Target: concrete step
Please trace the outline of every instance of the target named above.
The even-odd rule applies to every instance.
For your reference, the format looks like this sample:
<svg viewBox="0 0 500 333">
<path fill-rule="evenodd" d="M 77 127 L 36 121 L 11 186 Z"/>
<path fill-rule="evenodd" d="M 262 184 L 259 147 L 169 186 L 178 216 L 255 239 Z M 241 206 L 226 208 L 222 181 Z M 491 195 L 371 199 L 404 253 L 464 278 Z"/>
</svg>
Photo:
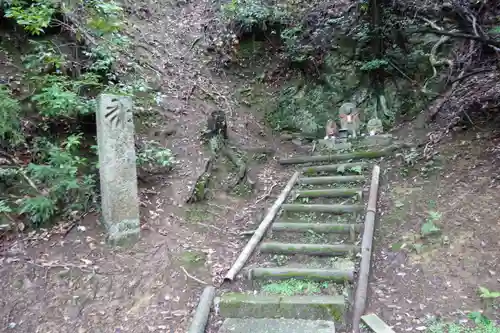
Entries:
<svg viewBox="0 0 500 333">
<path fill-rule="evenodd" d="M 268 318 L 277 319 L 282 318 L 297 319 L 320 320 L 329 320 L 339 322 L 343 322 L 346 308 L 347 305 L 343 296 L 299 296 L 257 295 L 241 293 L 226 293 L 216 299 L 216 303 L 222 316 L 228 318 Z"/>
<path fill-rule="evenodd" d="M 251 319 L 229 318 L 224 321 L 224 322 L 218 332 L 221 333 L 314 333 L 335 333 L 335 327 L 334 322 L 330 321 L 316 320 L 290 319 Z"/>
</svg>

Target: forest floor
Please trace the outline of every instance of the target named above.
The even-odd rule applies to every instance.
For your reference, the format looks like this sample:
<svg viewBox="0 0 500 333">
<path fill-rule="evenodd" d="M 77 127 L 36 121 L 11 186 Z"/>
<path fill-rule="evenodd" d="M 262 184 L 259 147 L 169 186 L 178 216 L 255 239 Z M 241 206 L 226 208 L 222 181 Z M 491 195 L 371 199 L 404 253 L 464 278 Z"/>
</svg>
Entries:
<svg viewBox="0 0 500 333">
<path fill-rule="evenodd" d="M 89 215 L 67 234 L 64 222 L 50 229 L 12 237 L 1 244 L 0 271 L 2 330 L 21 332 L 93 332 L 185 332 L 194 307 L 205 284 L 218 283 L 239 253 L 244 241 L 239 235 L 242 230 L 251 229 L 285 184 L 291 171 L 278 166 L 274 158 L 257 163 L 252 170 L 258 189 L 256 194 L 215 192 L 214 198 L 204 204 L 185 204 L 194 183 L 203 170 L 208 153 L 199 140 L 199 135 L 212 111 L 220 107 L 229 113 L 229 137 L 238 146 L 274 149 L 276 157 L 291 154 L 297 147 L 276 139 L 265 126 L 258 113 L 236 100 L 234 92 L 248 84 L 247 79 L 215 75 L 206 64 L 207 58 L 191 49 L 194 41 L 203 35 L 202 25 L 208 20 L 211 1 L 173 2 L 166 4 L 137 1 L 133 5 L 137 10 L 149 8 L 150 17 L 130 17 L 128 28 L 136 43 L 150 48 L 136 55 L 162 69 L 161 82 L 164 104 L 163 117 L 178 131 L 166 141 L 179 162 L 169 176 L 157 177 L 142 190 L 142 239 L 130 249 L 109 248 L 105 243 L 105 235 L 95 216 Z M 462 318 L 463 311 L 475 311 L 483 306 L 477 294 L 478 285 L 494 290 L 498 283 L 500 252 L 497 204 L 500 195 L 498 189 L 498 153 L 495 149 L 496 135 L 491 132 L 479 133 L 479 137 L 462 134 L 438 148 L 444 160 L 443 169 L 428 177 L 400 175 L 400 166 L 387 162 L 380 202 L 383 207 L 376 239 L 376 259 L 370 308 L 401 331 L 413 330 L 426 325 L 426 315 Z M 431 209 L 442 214 L 437 224 L 448 242 L 435 244 L 416 253 L 416 234 Z M 212 323 L 208 331 L 215 332 L 219 323 Z"/>
<path fill-rule="evenodd" d="M 467 326 L 480 312 L 494 320 L 500 320 L 500 309 L 498 301 L 480 298 L 479 287 L 483 287 L 492 292 L 498 292 L 500 284 L 500 242 L 498 236 L 500 232 L 497 203 L 500 198 L 500 149 L 500 132 L 487 124 L 482 124 L 477 127 L 449 135 L 436 147 L 432 165 L 418 162 L 411 167 L 412 158 L 409 152 L 387 162 L 383 168 L 383 179 L 379 202 L 381 209 L 375 239 L 374 270 L 372 278 L 369 310 L 379 315 L 398 332 L 426 331 L 435 321 L 452 321 Z M 401 136 L 422 135 L 421 130 L 412 130 L 413 125 L 395 132 Z M 430 228 L 436 227 L 436 234 L 427 236 Z M 406 157 L 407 163 L 401 163 Z"/>
</svg>

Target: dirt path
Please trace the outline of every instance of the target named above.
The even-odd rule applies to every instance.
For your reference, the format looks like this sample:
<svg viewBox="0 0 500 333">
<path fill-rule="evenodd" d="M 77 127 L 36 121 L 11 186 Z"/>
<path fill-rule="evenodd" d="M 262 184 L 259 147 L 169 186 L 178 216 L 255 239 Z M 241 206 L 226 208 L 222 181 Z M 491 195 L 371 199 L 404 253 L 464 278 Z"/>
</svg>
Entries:
<svg viewBox="0 0 500 333">
<path fill-rule="evenodd" d="M 396 332 L 427 331 L 434 320 L 454 321 L 463 325 L 471 324 L 470 313 L 483 312 L 491 319 L 500 319 L 499 304 L 486 308 L 478 293 L 480 286 L 496 292 L 499 288 L 500 252 L 498 238 L 500 227 L 498 220 L 498 201 L 500 197 L 498 177 L 499 154 L 498 149 L 498 132 L 485 130 L 455 134 L 438 147 L 442 170 L 432 170 L 429 176 L 421 176 L 422 165 L 418 163 L 411 175 L 401 175 L 402 164 L 392 162 L 384 166 L 386 173 L 380 201 L 382 208 L 376 239 L 375 268 L 371 284 L 370 309 L 394 327 Z M 422 237 L 422 225 L 429 220 L 441 230 L 436 237 Z"/>
<path fill-rule="evenodd" d="M 199 135 L 211 111 L 220 108 L 231 111 L 229 119 L 230 136 L 233 141 L 246 146 L 279 148 L 268 133 L 260 134 L 254 128 L 263 128 L 249 110 L 234 103 L 231 97 L 238 85 L 229 78 L 214 77 L 203 59 L 190 49 L 193 41 L 200 36 L 207 9 L 212 5 L 207 2 L 157 4 L 152 7 L 146 3 L 134 2 L 133 7 L 140 13 L 140 9 L 148 8 L 152 16 L 132 17 L 128 24 L 129 32 L 135 36 L 134 44 L 146 46 L 137 56 L 161 69 L 160 81 L 163 111 L 167 124 L 176 128 L 176 134 L 167 140 L 178 162 L 173 173 L 159 179 L 142 191 L 141 196 L 146 205 L 142 210 L 143 232 L 141 242 L 126 251 L 105 246 L 103 229 L 97 224 L 95 216 L 87 216 L 78 228 L 73 228 L 67 235 L 62 225 L 47 231 L 17 238 L 3 244 L 3 255 L 0 259 L 0 282 L 3 292 L 0 311 L 2 331 L 31 332 L 93 332 L 184 332 L 192 310 L 205 283 L 217 282 L 222 272 L 228 268 L 240 248 L 238 232 L 254 220 L 255 216 L 281 187 L 273 184 L 289 177 L 271 158 L 254 170 L 259 188 L 257 197 L 264 199 L 255 205 L 257 198 L 217 193 L 215 199 L 204 205 L 187 206 L 185 202 L 196 179 L 204 167 L 207 153 L 199 141 Z M 216 101 L 209 101 L 215 95 Z M 262 198 L 266 192 L 270 196 Z"/>
</svg>

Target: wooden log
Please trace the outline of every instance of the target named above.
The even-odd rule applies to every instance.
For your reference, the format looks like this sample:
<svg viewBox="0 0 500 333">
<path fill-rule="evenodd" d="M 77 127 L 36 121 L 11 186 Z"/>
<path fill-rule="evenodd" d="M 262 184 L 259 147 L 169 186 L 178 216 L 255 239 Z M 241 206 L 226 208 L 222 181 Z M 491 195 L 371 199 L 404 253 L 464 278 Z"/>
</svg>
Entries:
<svg viewBox="0 0 500 333">
<path fill-rule="evenodd" d="M 356 205 L 334 204 L 329 205 L 327 204 L 283 204 L 282 209 L 287 212 L 310 212 L 331 213 L 335 213 L 339 214 L 346 213 L 353 213 L 361 211 L 364 209 L 364 205 L 354 204 Z"/>
<path fill-rule="evenodd" d="M 262 221 L 250 240 L 246 245 L 233 265 L 227 273 L 224 280 L 232 281 L 237 273 L 239 272 L 251 255 L 273 221 L 285 200 L 290 193 L 293 187 L 296 183 L 300 174 L 297 170 L 293 175 L 279 196 Z"/>
<path fill-rule="evenodd" d="M 329 198 L 350 197 L 357 196 L 362 199 L 362 188 L 336 188 L 334 189 L 322 189 L 304 190 L 296 191 L 295 194 L 297 198 L 315 198 L 322 197 Z"/>
<path fill-rule="evenodd" d="M 249 279 L 266 279 L 279 280 L 295 278 L 296 279 L 303 279 L 317 281 L 333 281 L 337 283 L 348 282 L 352 282 L 354 278 L 354 268 L 341 270 L 335 269 L 316 269 L 304 268 L 282 267 L 274 267 L 272 268 L 253 268 L 249 270 Z"/>
<path fill-rule="evenodd" d="M 334 164 L 324 165 L 320 165 L 304 167 L 302 170 L 303 173 L 308 174 L 323 172 L 341 173 L 343 173 L 338 171 L 344 169 L 345 171 L 343 172 L 349 172 L 349 169 L 357 167 L 360 167 L 363 171 L 367 166 L 368 164 L 364 162 L 354 162 L 352 163 Z"/>
<path fill-rule="evenodd" d="M 285 159 L 280 159 L 279 163 L 283 165 L 301 164 L 317 162 L 329 162 L 347 160 L 351 160 L 367 158 L 377 158 L 385 156 L 389 154 L 394 151 L 394 148 L 386 148 L 386 149 L 374 151 L 363 151 L 343 154 L 327 155 L 301 156 Z"/>
<path fill-rule="evenodd" d="M 276 222 L 272 224 L 271 229 L 272 231 L 293 232 L 302 232 L 313 231 L 319 233 L 350 233 L 353 228 L 355 232 L 361 232 L 363 225 L 362 223 L 352 224 L 326 223 L 312 223 Z"/>
<path fill-rule="evenodd" d="M 269 242 L 265 242 L 261 244 L 259 249 L 261 253 L 284 254 L 303 254 L 307 255 L 328 256 L 339 256 L 347 254 L 353 252 L 358 252 L 358 247 L 354 245 L 344 244 L 328 245 L 330 244 L 299 244 L 289 243 Z"/>
<path fill-rule="evenodd" d="M 314 185 L 320 185 L 336 183 L 337 183 L 360 182 L 365 180 L 365 176 L 356 175 L 354 176 L 329 176 L 307 177 L 301 177 L 298 182 L 301 184 Z"/>
<path fill-rule="evenodd" d="M 365 323 L 373 332 L 378 333 L 395 333 L 395 331 L 390 327 L 375 314 L 371 314 L 363 316 L 361 318 Z"/>
<path fill-rule="evenodd" d="M 376 164 L 373 169 L 372 177 L 367 210 L 365 218 L 361 249 L 361 258 L 359 272 L 359 276 L 355 295 L 353 313 L 353 333 L 360 333 L 360 321 L 366 307 L 368 285 L 371 263 L 372 246 L 375 224 L 376 210 L 380 173 L 380 167 Z"/>
<path fill-rule="evenodd" d="M 216 293 L 215 287 L 211 286 L 207 286 L 204 290 L 201 296 L 196 310 L 188 331 L 188 333 L 201 333 L 205 332 L 206 325 L 208 320 L 212 303 L 215 296 L 215 291 Z"/>
</svg>

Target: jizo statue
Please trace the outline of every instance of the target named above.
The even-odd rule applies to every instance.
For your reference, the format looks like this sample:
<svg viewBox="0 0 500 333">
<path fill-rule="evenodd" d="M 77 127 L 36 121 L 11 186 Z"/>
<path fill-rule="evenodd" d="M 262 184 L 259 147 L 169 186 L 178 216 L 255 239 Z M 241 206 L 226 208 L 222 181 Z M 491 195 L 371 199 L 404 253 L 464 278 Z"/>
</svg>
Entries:
<svg viewBox="0 0 500 333">
<path fill-rule="evenodd" d="M 370 136 L 371 136 L 383 133 L 383 125 L 381 120 L 377 118 L 373 118 L 368 121 L 366 128 Z"/>
<path fill-rule="evenodd" d="M 360 127 L 359 110 L 354 103 L 345 103 L 341 105 L 339 110 L 339 114 L 341 125 L 341 129 L 346 130 L 350 133 L 353 138 L 356 138 Z"/>
<path fill-rule="evenodd" d="M 325 140 L 329 139 L 331 140 L 335 140 L 335 139 L 338 135 L 338 130 L 336 122 L 333 120 L 331 119 L 327 121 L 327 122 L 325 130 Z"/>
</svg>

